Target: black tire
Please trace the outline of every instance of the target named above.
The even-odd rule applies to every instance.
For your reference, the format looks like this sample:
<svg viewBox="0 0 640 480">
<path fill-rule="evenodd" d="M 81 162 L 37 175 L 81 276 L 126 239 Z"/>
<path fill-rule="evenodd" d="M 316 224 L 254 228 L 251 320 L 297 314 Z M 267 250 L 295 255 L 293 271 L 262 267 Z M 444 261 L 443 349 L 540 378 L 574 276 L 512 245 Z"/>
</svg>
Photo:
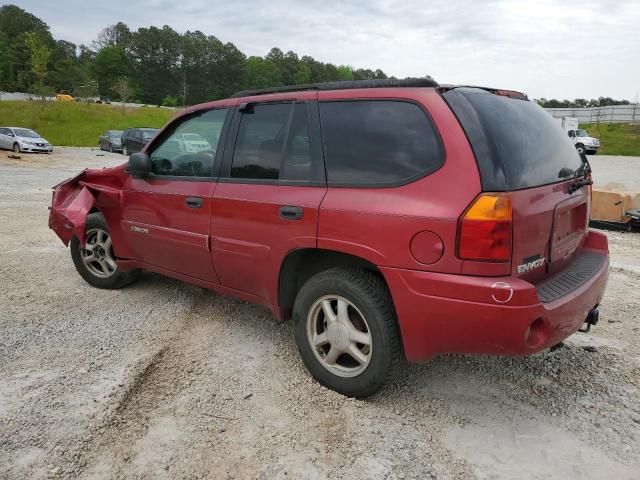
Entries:
<svg viewBox="0 0 640 480">
<path fill-rule="evenodd" d="M 108 149 L 110 153 L 113 153 L 113 148 L 111 143 L 109 143 L 109 147 Z"/>
<path fill-rule="evenodd" d="M 78 272 L 86 282 L 95 287 L 105 289 L 119 289 L 135 281 L 138 277 L 140 273 L 139 269 L 123 272 L 116 268 L 114 272 L 109 276 L 105 278 L 99 277 L 92 273 L 84 263 L 82 255 L 83 250 L 77 237 L 74 236 L 70 243 L 71 256 L 75 267 Z M 106 221 L 101 213 L 97 212 L 87 216 L 86 227 L 87 231 L 98 228 L 108 233 L 108 226 Z"/>
<path fill-rule="evenodd" d="M 583 144 L 581 143 L 579 143 L 574 146 L 579 154 L 585 153 L 585 148 Z"/>
<path fill-rule="evenodd" d="M 304 364 L 313 377 L 322 385 L 350 397 L 366 397 L 375 393 L 386 383 L 395 377 L 400 367 L 404 362 L 404 356 L 399 328 L 390 295 L 382 279 L 371 272 L 364 270 L 338 267 L 328 270 L 315 275 L 304 284 L 296 298 L 293 310 L 293 315 L 295 339 Z M 371 339 L 370 361 L 364 370 L 356 376 L 346 378 L 333 373 L 321 363 L 308 339 L 307 321 L 315 302 L 328 295 L 337 295 L 351 302 L 364 316 Z"/>
<path fill-rule="evenodd" d="M 20 146 L 16 141 L 13 146 L 13 152 L 17 154 L 19 154 L 21 151 Z"/>
<path fill-rule="evenodd" d="M 129 154 L 128 148 L 127 147 L 125 143 L 122 148 L 122 153 L 124 156 L 128 156 Z"/>
</svg>

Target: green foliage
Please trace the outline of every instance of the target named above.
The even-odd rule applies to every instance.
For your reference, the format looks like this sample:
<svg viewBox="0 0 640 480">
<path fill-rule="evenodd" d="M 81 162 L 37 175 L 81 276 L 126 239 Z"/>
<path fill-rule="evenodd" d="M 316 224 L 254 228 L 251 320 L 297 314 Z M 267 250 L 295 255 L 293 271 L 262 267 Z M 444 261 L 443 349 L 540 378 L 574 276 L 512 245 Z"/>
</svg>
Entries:
<svg viewBox="0 0 640 480">
<path fill-rule="evenodd" d="M 45 84 L 45 78 L 48 72 L 48 65 L 51 54 L 51 50 L 47 45 L 45 39 L 41 38 L 41 35 L 35 31 L 25 33 L 25 43 L 30 52 L 30 60 L 31 72 L 35 78 L 31 91 L 40 97 L 41 107 L 43 109 L 47 100 L 53 93 L 53 89 Z"/>
<path fill-rule="evenodd" d="M 597 99 L 592 99 L 590 100 L 577 98 L 573 100 L 562 100 L 541 98 L 534 100 L 544 108 L 576 108 L 595 107 L 619 105 L 628 105 L 630 102 L 626 100 L 616 100 L 610 97 L 600 97 Z"/>
<path fill-rule="evenodd" d="M 162 105 L 165 106 L 172 107 L 176 107 L 178 104 L 178 98 L 174 96 L 169 96 L 168 94 L 162 101 Z"/>
<path fill-rule="evenodd" d="M 247 59 L 245 69 L 245 84 L 248 89 L 255 89 L 278 86 L 282 85 L 282 81 L 280 71 L 275 63 L 271 60 L 254 56 Z"/>
<path fill-rule="evenodd" d="M 115 82 L 120 78 L 128 74 L 132 68 L 131 62 L 123 49 L 116 46 L 107 46 L 100 50 L 90 66 L 90 70 L 92 77 L 98 81 L 98 94 L 104 96 L 109 96 L 113 89 Z"/>
<path fill-rule="evenodd" d="M 127 109 L 127 116 L 122 115 L 120 106 L 116 105 L 92 104 L 88 105 L 70 102 L 52 102 L 43 113 L 35 102 L 13 101 L 1 101 L 0 106 L 0 116 L 5 124 L 21 126 L 34 129 L 55 145 L 76 146 L 97 146 L 98 138 L 100 134 L 109 129 L 122 129 L 139 126 L 152 127 L 162 127 L 176 112 L 172 110 L 161 108 L 135 108 Z"/>
<path fill-rule="evenodd" d="M 601 146 L 600 153 L 607 155 L 619 155 L 640 156 L 640 124 L 609 124 L 602 123 L 598 124 L 590 124 L 580 125 L 581 128 L 587 129 L 590 134 L 600 140 Z"/>
<path fill-rule="evenodd" d="M 166 97 L 176 97 L 180 104 L 194 104 L 227 97 L 239 90 L 338 80 L 388 78 L 381 70 L 359 69 L 320 62 L 309 56 L 300 57 L 293 51 L 284 52 L 277 48 L 272 48 L 265 57 L 247 57 L 231 43 L 224 43 L 214 36 L 191 30 L 181 35 L 166 25 L 161 28 L 150 26 L 131 31 L 127 25 L 121 22 L 104 28 L 90 47 L 53 39 L 45 22 L 18 7 L 11 5 L 0 6 L 0 89 L 11 91 L 25 91 L 34 82 L 30 67 L 32 54 L 25 44 L 25 37 L 33 31 L 52 52 L 47 63 L 45 84 L 52 85 L 55 89 L 78 93 L 83 85 L 92 85 L 97 82 L 100 95 L 110 96 L 118 79 L 125 75 L 138 100 L 146 104 L 160 105 Z"/>
<path fill-rule="evenodd" d="M 354 80 L 354 75 L 352 67 L 345 65 L 341 65 L 337 67 L 337 71 L 338 79 L 341 80 Z"/>
</svg>

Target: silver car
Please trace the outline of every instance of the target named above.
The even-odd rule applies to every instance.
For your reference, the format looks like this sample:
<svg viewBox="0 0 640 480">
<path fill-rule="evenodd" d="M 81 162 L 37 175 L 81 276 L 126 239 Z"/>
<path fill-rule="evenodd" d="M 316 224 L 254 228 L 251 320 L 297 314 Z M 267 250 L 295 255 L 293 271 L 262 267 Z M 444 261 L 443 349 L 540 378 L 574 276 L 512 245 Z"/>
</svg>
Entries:
<svg viewBox="0 0 640 480">
<path fill-rule="evenodd" d="M 0 148 L 13 150 L 15 153 L 26 152 L 44 152 L 51 153 L 54 147 L 45 139 L 41 137 L 38 133 L 33 130 L 19 127 L 0 127 Z"/>
</svg>

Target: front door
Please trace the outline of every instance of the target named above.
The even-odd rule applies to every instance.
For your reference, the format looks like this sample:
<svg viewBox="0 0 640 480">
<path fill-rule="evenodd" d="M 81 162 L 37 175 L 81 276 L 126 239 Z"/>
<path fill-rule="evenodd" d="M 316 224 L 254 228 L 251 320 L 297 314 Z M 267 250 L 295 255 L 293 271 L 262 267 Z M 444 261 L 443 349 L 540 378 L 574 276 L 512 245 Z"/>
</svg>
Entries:
<svg viewBox="0 0 640 480">
<path fill-rule="evenodd" d="M 242 104 L 235 113 L 230 132 L 228 144 L 235 145 L 235 149 L 226 149 L 219 183 L 214 193 L 212 233 L 212 250 L 215 267 L 222 285 L 267 299 L 277 304 L 277 286 L 280 267 L 288 252 L 301 248 L 315 248 L 317 244 L 318 210 L 326 191 L 320 144 L 316 97 L 315 91 L 300 94 L 299 102 L 289 100 L 278 102 Z"/>
<path fill-rule="evenodd" d="M 221 157 L 218 146 L 223 144 L 227 109 L 212 109 L 193 113 L 178 120 L 164 131 L 149 147 L 147 152 L 151 161 L 153 174 L 143 178 L 129 177 L 125 185 L 122 228 L 135 259 L 154 267 L 217 283 L 218 279 L 211 258 L 210 233 L 212 209 L 212 197 L 217 185 L 216 158 Z M 176 140 L 186 133 L 200 139 L 196 146 L 186 149 L 183 142 Z"/>
</svg>

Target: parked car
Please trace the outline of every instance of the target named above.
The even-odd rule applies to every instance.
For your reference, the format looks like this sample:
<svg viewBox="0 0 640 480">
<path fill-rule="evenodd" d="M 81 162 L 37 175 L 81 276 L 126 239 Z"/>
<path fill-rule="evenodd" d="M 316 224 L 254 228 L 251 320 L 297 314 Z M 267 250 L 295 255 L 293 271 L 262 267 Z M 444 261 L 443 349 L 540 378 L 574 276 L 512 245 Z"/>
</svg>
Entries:
<svg viewBox="0 0 640 480">
<path fill-rule="evenodd" d="M 392 378 L 405 358 L 416 363 L 449 352 L 523 356 L 553 347 L 584 325 L 595 325 L 608 276 L 609 255 L 606 235 L 589 230 L 590 172 L 569 139 L 544 110 L 519 92 L 475 87 L 441 86 L 429 79 L 340 82 L 242 92 L 231 98 L 192 107 L 178 115 L 141 151 L 120 167 L 86 171 L 54 187 L 49 225 L 69 248 L 76 270 L 91 286 L 117 289 L 134 281 L 143 268 L 269 307 L 277 319 L 293 319 L 295 340 L 307 370 L 323 385 L 349 396 L 369 396 Z M 187 133 L 198 133 L 212 146 L 207 150 L 185 153 L 178 140 Z"/>
<path fill-rule="evenodd" d="M 146 144 L 154 137 L 159 130 L 155 128 L 131 128 L 124 131 L 121 138 L 122 148 L 122 153 L 126 156 L 141 151 Z"/>
<path fill-rule="evenodd" d="M 15 153 L 26 152 L 44 152 L 51 153 L 53 150 L 53 146 L 39 134 L 33 130 L 19 127 L 0 127 L 0 148 L 13 150 Z"/>
<path fill-rule="evenodd" d="M 108 130 L 102 134 L 99 138 L 98 142 L 101 150 L 107 150 L 111 152 L 122 152 L 122 145 L 121 138 L 124 131 L 116 130 Z"/>
</svg>

